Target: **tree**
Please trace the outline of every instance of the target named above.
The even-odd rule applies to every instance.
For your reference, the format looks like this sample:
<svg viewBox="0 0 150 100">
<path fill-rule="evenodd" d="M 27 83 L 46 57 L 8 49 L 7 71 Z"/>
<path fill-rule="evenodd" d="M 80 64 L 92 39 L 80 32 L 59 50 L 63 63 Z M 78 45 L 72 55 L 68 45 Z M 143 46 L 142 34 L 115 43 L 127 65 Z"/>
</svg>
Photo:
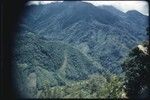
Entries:
<svg viewBox="0 0 150 100">
<path fill-rule="evenodd" d="M 142 44 L 144 45 L 138 45 L 138 47 L 134 48 L 129 54 L 128 58 L 126 60 L 122 65 L 122 69 L 123 69 L 126 75 L 125 87 L 125 91 L 126 91 L 128 97 L 131 98 L 144 97 L 145 98 L 150 97 L 150 78 L 149 80 L 150 72 L 150 60 L 149 62 L 150 56 L 150 31 L 148 26 L 146 29 L 147 33 L 147 34 L 149 37 L 148 43 L 146 42 Z M 146 54 L 145 52 L 146 50 Z"/>
<path fill-rule="evenodd" d="M 140 51 L 138 47 L 137 47 L 133 49 L 130 53 L 128 57 L 124 63 L 122 65 L 122 69 L 124 70 L 126 78 L 125 79 L 125 92 L 126 92 L 128 97 L 131 98 L 146 98 L 150 96 L 150 81 L 149 77 L 150 75 L 150 60 L 149 62 L 150 57 L 149 55 L 145 55 L 142 51 Z M 142 44 L 145 45 L 147 48 L 148 44 L 147 44 Z"/>
<path fill-rule="evenodd" d="M 147 34 L 149 37 L 149 43 L 148 48 L 148 52 L 150 55 L 150 27 L 148 27 L 146 28 Z"/>
</svg>

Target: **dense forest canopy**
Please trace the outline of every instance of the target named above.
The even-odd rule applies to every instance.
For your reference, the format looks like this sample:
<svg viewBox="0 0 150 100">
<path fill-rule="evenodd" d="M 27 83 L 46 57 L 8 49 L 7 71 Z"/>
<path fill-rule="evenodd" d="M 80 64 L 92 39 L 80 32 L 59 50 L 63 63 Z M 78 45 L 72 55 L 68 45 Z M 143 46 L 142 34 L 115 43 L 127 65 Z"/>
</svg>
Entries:
<svg viewBox="0 0 150 100">
<path fill-rule="evenodd" d="M 135 10 L 129 11 L 125 13 L 117 9 L 112 6 L 95 6 L 89 3 L 83 2 L 73 2 L 65 1 L 63 2 L 56 2 L 45 5 L 37 5 L 26 6 L 26 10 L 19 24 L 17 34 L 15 41 L 14 58 L 14 69 L 15 75 L 13 76 L 16 84 L 16 89 L 21 97 L 32 98 L 126 98 L 132 96 L 132 89 L 130 89 L 130 81 L 132 82 L 138 80 L 138 77 L 134 77 L 137 73 L 135 69 L 146 70 L 141 68 L 149 67 L 148 59 L 137 47 L 143 47 L 143 43 L 141 46 L 137 46 L 147 39 L 146 28 L 148 25 L 148 16 L 144 15 L 139 12 Z M 142 84 L 149 84 L 144 82 L 139 86 L 139 91 L 140 91 L 144 88 Z M 147 75 L 145 76 L 138 76 L 143 78 L 143 80 L 150 80 L 145 78 Z M 142 95 L 144 92 L 138 92 L 137 95 Z M 143 85 L 147 88 L 150 87 L 147 85 Z M 144 59 L 147 59 L 147 62 L 144 62 Z M 132 77 L 136 79 L 132 81 Z M 142 74 L 138 71 L 139 75 Z M 137 48 L 137 50 L 132 48 Z M 138 59 L 142 59 L 143 63 L 142 61 Z M 148 46 L 144 46 L 145 48 Z"/>
</svg>

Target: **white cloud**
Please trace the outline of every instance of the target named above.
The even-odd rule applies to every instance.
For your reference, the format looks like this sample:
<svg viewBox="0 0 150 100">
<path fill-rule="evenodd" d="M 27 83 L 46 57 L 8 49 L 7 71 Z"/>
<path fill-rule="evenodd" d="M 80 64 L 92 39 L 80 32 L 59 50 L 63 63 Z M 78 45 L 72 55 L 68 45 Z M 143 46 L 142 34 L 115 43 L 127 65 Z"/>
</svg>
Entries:
<svg viewBox="0 0 150 100">
<path fill-rule="evenodd" d="M 144 1 L 84 1 L 82 2 L 87 2 L 91 3 L 96 6 L 105 5 L 111 5 L 124 12 L 126 12 L 130 10 L 136 10 L 140 12 L 145 15 L 149 15 L 148 11 L 149 9 L 148 2 Z M 48 4 L 54 2 L 63 2 L 61 1 L 31 1 L 26 4 L 31 5 L 35 5 L 44 4 Z"/>
<path fill-rule="evenodd" d="M 148 2 L 144 1 L 85 1 L 91 3 L 96 6 L 103 5 L 111 5 L 124 12 L 126 12 L 130 10 L 136 10 L 140 12 L 145 15 L 149 15 L 148 12 L 149 8 L 148 7 Z"/>
<path fill-rule="evenodd" d="M 27 5 L 39 5 L 42 4 L 40 5 L 48 4 L 54 2 L 63 2 L 61 1 L 31 1 L 27 2 Z"/>
</svg>

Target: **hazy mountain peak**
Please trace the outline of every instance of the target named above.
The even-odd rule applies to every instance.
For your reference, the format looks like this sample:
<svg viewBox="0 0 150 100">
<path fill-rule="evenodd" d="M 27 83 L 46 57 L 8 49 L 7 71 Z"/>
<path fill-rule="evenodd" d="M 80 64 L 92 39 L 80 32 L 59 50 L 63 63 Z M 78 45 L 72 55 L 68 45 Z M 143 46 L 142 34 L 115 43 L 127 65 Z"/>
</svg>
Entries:
<svg viewBox="0 0 150 100">
<path fill-rule="evenodd" d="M 131 15 L 140 15 L 141 17 L 141 15 L 145 16 L 143 14 L 136 10 L 129 10 L 131 11 L 127 11 L 126 14 Z"/>
<path fill-rule="evenodd" d="M 121 65 L 130 49 L 145 39 L 146 37 L 145 29 L 148 21 L 146 17 L 137 11 L 129 11 L 125 13 L 116 8 L 112 6 L 105 6 L 97 7 L 90 3 L 83 2 L 77 1 L 72 2 L 68 1 L 61 2 L 57 2 L 44 5 L 36 6 L 29 6 L 22 19 L 22 22 L 19 23 L 18 34 L 16 39 L 16 46 L 14 50 L 14 59 L 16 75 L 15 77 L 19 88 L 22 93 L 33 93 L 33 95 L 42 90 L 45 89 L 45 85 L 50 87 L 66 85 L 67 86 L 73 82 L 81 81 L 89 79 L 91 75 L 97 74 L 105 77 L 111 79 L 107 76 L 114 73 L 120 75 L 122 71 Z M 33 85 L 31 81 L 33 80 L 34 84 Z M 29 90 L 32 89 L 32 91 Z"/>
<path fill-rule="evenodd" d="M 112 13 L 117 16 L 124 17 L 125 17 L 125 13 L 115 7 L 111 5 L 100 5 L 102 6 L 98 6 L 98 8 L 106 10 L 111 13 Z"/>
</svg>

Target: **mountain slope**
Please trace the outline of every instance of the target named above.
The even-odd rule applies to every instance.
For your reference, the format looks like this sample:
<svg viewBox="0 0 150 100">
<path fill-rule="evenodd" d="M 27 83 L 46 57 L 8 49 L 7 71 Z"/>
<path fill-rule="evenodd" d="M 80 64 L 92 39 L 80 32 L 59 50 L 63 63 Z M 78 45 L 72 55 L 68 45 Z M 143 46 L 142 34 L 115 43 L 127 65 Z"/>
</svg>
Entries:
<svg viewBox="0 0 150 100">
<path fill-rule="evenodd" d="M 124 58 L 127 54 L 129 49 L 130 49 L 134 46 L 139 43 L 144 39 L 146 38 L 146 36 L 145 27 L 148 26 L 148 17 L 141 14 L 139 12 L 131 11 L 124 13 L 117 9 L 111 6 L 107 6 L 97 7 L 89 3 L 82 2 L 78 1 L 79 2 L 74 2 L 64 1 L 66 2 L 58 3 L 54 3 L 46 5 L 35 6 L 31 6 L 27 7 L 27 9 L 28 13 L 25 14 L 22 20 L 22 25 L 29 27 L 31 31 L 45 37 L 50 40 L 55 41 L 62 41 L 68 44 L 70 44 L 77 48 L 80 46 L 78 45 L 86 44 L 83 46 L 86 46 L 84 54 L 88 55 L 89 57 L 93 59 L 98 63 L 100 62 L 103 63 L 103 66 L 110 69 L 113 72 L 120 72 L 122 68 L 118 67 Z M 119 52 L 116 55 L 115 52 Z M 107 60 L 110 59 L 110 61 Z"/>
<path fill-rule="evenodd" d="M 61 3 L 59 2 L 43 5 L 37 5 L 27 6 L 19 25 L 18 30 L 18 35 L 16 38 L 16 48 L 14 52 L 14 60 L 16 68 L 18 85 L 17 85 L 20 89 L 20 91 L 25 91 L 26 87 L 24 86 L 31 87 L 27 90 L 31 91 L 32 96 L 39 90 L 44 88 L 44 85 L 48 83 L 51 87 L 56 86 L 66 85 L 72 83 L 83 80 L 88 79 L 88 76 L 97 73 L 101 75 L 107 76 L 107 74 L 117 73 L 117 74 L 122 72 L 121 64 L 124 60 L 131 48 L 132 48 L 138 44 L 142 41 L 147 38 L 146 35 L 145 29 L 148 25 L 148 16 L 143 15 L 136 11 L 131 11 L 124 13 L 114 7 L 110 6 L 97 7 L 89 3 L 82 2 L 78 1 L 75 2 L 71 1 L 65 1 Z M 35 92 L 32 91 L 35 90 Z"/>
<path fill-rule="evenodd" d="M 15 49 L 15 52 L 14 61 L 16 61 L 15 66 L 18 68 L 14 71 L 18 74 L 15 77 L 18 84 L 19 85 L 17 85 L 20 90 L 23 89 L 30 89 L 34 88 L 38 90 L 43 88 L 44 84 L 49 84 L 50 86 L 65 85 L 69 84 L 76 81 L 88 79 L 89 75 L 91 75 L 97 73 L 101 75 L 104 75 L 105 71 L 101 65 L 97 64 L 77 49 L 67 44 L 57 41 L 51 41 L 43 39 L 37 35 L 34 35 L 34 33 L 28 32 L 25 34 L 19 35 L 16 41 L 17 45 Z"/>
</svg>

